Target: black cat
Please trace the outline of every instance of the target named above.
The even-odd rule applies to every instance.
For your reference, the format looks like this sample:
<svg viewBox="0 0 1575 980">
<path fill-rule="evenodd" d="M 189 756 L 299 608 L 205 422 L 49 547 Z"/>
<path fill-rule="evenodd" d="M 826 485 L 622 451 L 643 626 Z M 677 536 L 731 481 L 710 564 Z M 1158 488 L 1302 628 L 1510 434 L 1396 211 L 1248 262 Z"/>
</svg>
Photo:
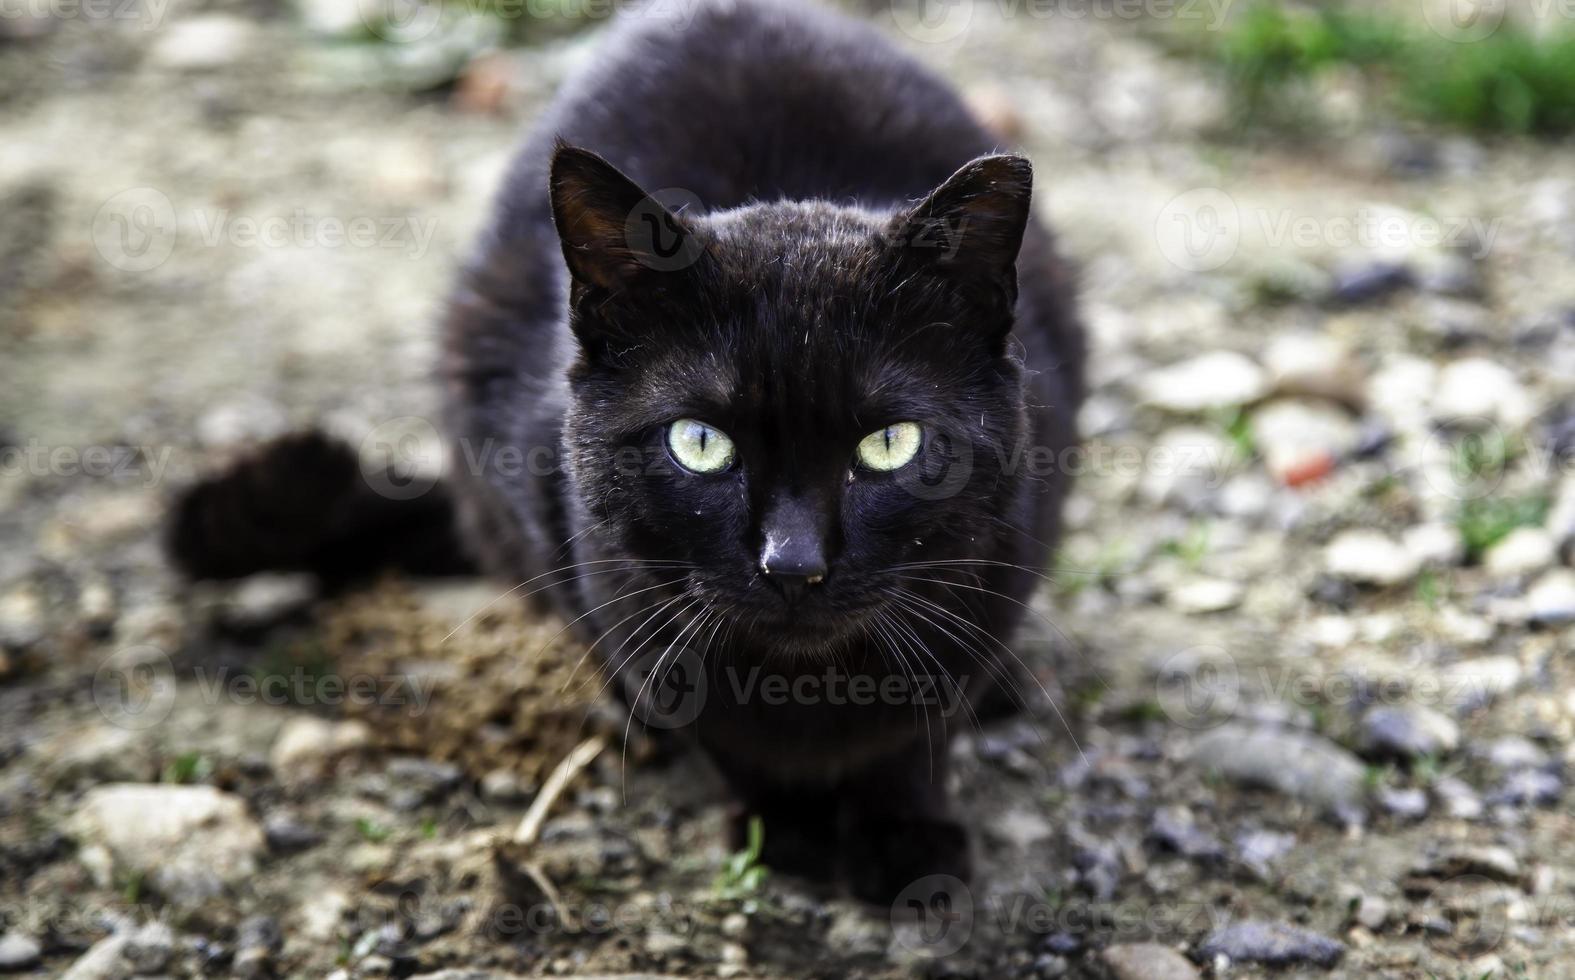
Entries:
<svg viewBox="0 0 1575 980">
<path fill-rule="evenodd" d="M 966 708 L 1008 677 L 1009 642 L 1054 540 L 1065 481 L 1054 462 L 1072 441 L 1083 351 L 1067 276 L 1030 212 L 1031 166 L 1001 154 L 952 89 L 868 27 L 813 8 L 740 0 L 702 5 L 688 24 L 626 21 L 525 142 L 497 202 L 494 217 L 450 304 L 441 369 L 455 480 L 427 498 L 389 502 L 369 490 L 345 451 L 314 436 L 296 437 L 185 498 L 173 523 L 172 553 L 194 575 L 237 575 L 262 566 L 353 571 L 357 556 L 394 561 L 386 537 L 418 542 L 411 568 L 444 571 L 451 492 L 465 549 L 487 572 L 541 594 L 600 652 L 642 722 L 683 729 L 706 749 L 750 813 L 764 815 L 769 866 L 825 873 L 838 867 L 860 895 L 885 901 L 917 876 L 968 873 L 968 836 L 948 815 L 944 789 L 947 734 L 968 723 Z"/>
</svg>

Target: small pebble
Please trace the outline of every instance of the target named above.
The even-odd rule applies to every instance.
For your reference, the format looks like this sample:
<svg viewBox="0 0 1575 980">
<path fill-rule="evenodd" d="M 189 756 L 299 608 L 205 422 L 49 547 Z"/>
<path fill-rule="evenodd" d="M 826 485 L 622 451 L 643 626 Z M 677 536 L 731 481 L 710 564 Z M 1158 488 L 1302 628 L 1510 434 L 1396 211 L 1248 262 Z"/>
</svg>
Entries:
<svg viewBox="0 0 1575 980">
<path fill-rule="evenodd" d="M 1482 846 L 1460 845 L 1448 848 L 1435 860 L 1417 869 L 1422 873 L 1445 878 L 1467 875 L 1478 875 L 1511 884 L 1517 884 L 1521 877 L 1521 865 L 1515 854 L 1505 847 L 1496 845 Z"/>
<path fill-rule="evenodd" d="M 1473 788 L 1458 778 L 1445 776 L 1435 781 L 1432 786 L 1433 793 L 1449 816 L 1455 819 L 1474 820 L 1480 817 L 1484 811 L 1484 806 L 1480 797 Z"/>
<path fill-rule="evenodd" d="M 1210 935 L 1198 948 L 1198 954 L 1207 960 L 1219 955 L 1237 963 L 1258 963 L 1273 967 L 1285 967 L 1309 962 L 1327 969 L 1332 967 L 1344 956 L 1345 946 L 1339 942 L 1309 930 L 1283 923 L 1250 920 L 1229 925 Z"/>
<path fill-rule="evenodd" d="M 1377 705 L 1363 716 L 1360 727 L 1361 750 L 1369 756 L 1398 758 L 1409 761 L 1426 756 L 1447 755 L 1458 747 L 1460 739 L 1459 725 L 1447 716 L 1423 705 L 1408 704 L 1404 705 Z"/>
<path fill-rule="evenodd" d="M 1557 560 L 1557 548 L 1552 536 L 1541 528 L 1521 527 L 1511 532 L 1487 551 L 1484 557 L 1484 567 L 1495 576 L 1507 578 L 1535 574 L 1553 565 Z"/>
<path fill-rule="evenodd" d="M 1527 769 L 1513 773 L 1496 792 L 1490 795 L 1488 803 L 1518 807 L 1543 807 L 1555 805 L 1563 795 L 1564 787 L 1559 777 L 1548 771 L 1536 769 Z"/>
<path fill-rule="evenodd" d="M 1380 586 L 1393 586 L 1410 580 L 1421 569 L 1419 560 L 1398 543 L 1382 533 L 1363 529 L 1344 531 L 1330 542 L 1324 553 L 1325 568 L 1333 576 L 1356 583 Z"/>
<path fill-rule="evenodd" d="M 1557 569 L 1542 576 L 1527 592 L 1526 601 L 1529 619 L 1535 623 L 1547 626 L 1559 626 L 1575 621 L 1575 572 L 1567 569 Z"/>
<path fill-rule="evenodd" d="M 0 935 L 0 971 L 14 972 L 28 969 L 38 962 L 42 954 L 42 946 L 36 938 L 25 933 L 13 931 Z"/>
<path fill-rule="evenodd" d="M 1377 795 L 1379 805 L 1384 811 L 1400 820 L 1413 821 L 1425 818 L 1428 808 L 1427 794 L 1421 788 L 1383 788 Z"/>
<path fill-rule="evenodd" d="M 1213 351 L 1176 364 L 1154 370 L 1140 380 L 1139 387 L 1142 400 L 1149 405 L 1180 414 L 1196 413 L 1255 402 L 1268 392 L 1270 384 L 1267 372 L 1245 355 L 1229 351 Z"/>
<path fill-rule="evenodd" d="M 1414 284 L 1414 275 L 1405 264 L 1383 261 L 1368 262 L 1343 264 L 1335 269 L 1331 297 L 1337 303 L 1345 305 L 1358 305 L 1373 302 Z"/>
<path fill-rule="evenodd" d="M 1169 947 L 1154 943 L 1133 943 L 1111 946 L 1101 952 L 1100 959 L 1113 980 L 1196 980 L 1200 975 L 1195 967 L 1184 957 Z"/>
</svg>

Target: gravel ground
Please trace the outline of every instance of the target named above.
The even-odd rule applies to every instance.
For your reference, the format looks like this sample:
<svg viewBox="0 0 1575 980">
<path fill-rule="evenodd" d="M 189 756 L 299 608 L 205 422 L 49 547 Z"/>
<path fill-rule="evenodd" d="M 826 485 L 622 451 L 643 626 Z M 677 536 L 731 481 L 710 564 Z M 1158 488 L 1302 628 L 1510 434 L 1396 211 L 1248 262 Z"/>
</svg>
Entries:
<svg viewBox="0 0 1575 980">
<path fill-rule="evenodd" d="M 562 32 L 469 61 L 457 85 L 436 85 L 489 39 L 480 19 L 460 15 L 417 43 L 377 45 L 345 39 L 356 5 L 169 1 L 0 20 L 0 741 L 0 972 L 71 977 L 617 974 L 1183 978 L 1205 976 L 1575 977 L 1575 829 L 1566 781 L 1575 758 L 1575 399 L 1575 160 L 1562 145 L 1465 137 L 1395 126 L 1343 81 L 1315 93 L 1327 120 L 1317 136 L 1230 135 L 1220 83 L 1154 41 L 1171 24 L 1089 15 L 1001 18 L 994 4 L 924 32 L 906 15 L 877 15 L 1036 158 L 1040 205 L 1081 267 L 1095 382 L 1083 429 L 1067 544 L 1016 647 L 1039 679 L 1024 716 L 963 733 L 955 743 L 957 796 L 979 830 L 982 870 L 965 901 L 921 927 L 783 876 L 756 876 L 722 850 L 725 800 L 702 764 L 638 738 L 627 753 L 608 748 L 569 784 L 530 847 L 503 844 L 582 736 L 620 731 L 594 683 L 564 683 L 581 652 L 479 583 L 396 582 L 329 600 L 289 576 L 188 590 L 160 564 L 155 529 L 171 490 L 265 436 L 320 422 L 376 452 L 391 444 L 427 461 L 435 310 L 522 124 L 585 51 L 587 35 Z"/>
</svg>

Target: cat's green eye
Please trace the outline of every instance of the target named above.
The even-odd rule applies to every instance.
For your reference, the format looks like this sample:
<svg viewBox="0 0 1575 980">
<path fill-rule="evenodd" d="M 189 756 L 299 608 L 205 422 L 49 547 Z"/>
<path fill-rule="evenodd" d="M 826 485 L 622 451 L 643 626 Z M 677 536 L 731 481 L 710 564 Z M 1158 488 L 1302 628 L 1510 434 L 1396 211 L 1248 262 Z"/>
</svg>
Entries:
<svg viewBox="0 0 1575 980">
<path fill-rule="evenodd" d="M 887 426 L 868 435 L 857 446 L 857 456 L 859 463 L 869 469 L 882 472 L 895 470 L 909 463 L 918 453 L 922 440 L 922 429 L 918 424 L 911 422 L 901 422 Z"/>
<path fill-rule="evenodd" d="M 731 465 L 735 456 L 735 445 L 729 437 L 713 427 L 694 419 L 685 418 L 674 422 L 668 427 L 667 442 L 671 453 L 677 462 L 686 469 L 699 474 L 709 474 L 721 472 Z"/>
</svg>

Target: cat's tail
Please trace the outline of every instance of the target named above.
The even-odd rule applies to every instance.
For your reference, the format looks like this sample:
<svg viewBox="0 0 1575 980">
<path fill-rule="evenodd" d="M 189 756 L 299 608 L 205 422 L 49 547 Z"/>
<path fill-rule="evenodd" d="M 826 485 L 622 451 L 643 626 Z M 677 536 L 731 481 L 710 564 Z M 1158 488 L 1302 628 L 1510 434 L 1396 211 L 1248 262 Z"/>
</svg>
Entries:
<svg viewBox="0 0 1575 980">
<path fill-rule="evenodd" d="M 313 572 L 327 585 L 340 585 L 390 568 L 418 575 L 465 575 L 475 570 L 460 541 L 452 495 L 442 482 L 390 494 L 392 474 L 366 474 L 353 447 L 313 430 L 276 439 L 223 472 L 184 490 L 173 505 L 166 528 L 165 549 L 174 566 L 193 579 L 231 579 L 263 571 Z"/>
</svg>

